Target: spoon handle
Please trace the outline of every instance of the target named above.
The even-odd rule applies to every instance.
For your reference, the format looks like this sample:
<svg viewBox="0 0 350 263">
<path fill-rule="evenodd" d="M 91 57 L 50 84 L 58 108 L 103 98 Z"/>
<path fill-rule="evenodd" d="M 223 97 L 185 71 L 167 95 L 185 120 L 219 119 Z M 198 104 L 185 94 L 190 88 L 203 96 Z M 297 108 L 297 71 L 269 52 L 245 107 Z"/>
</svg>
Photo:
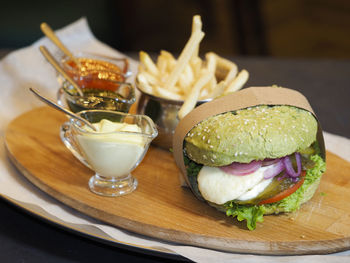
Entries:
<svg viewBox="0 0 350 263">
<path fill-rule="evenodd" d="M 51 54 L 47 49 L 45 46 L 40 46 L 39 48 L 41 52 L 50 64 L 71 84 L 78 92 L 80 96 L 83 96 L 83 93 L 78 85 L 64 70 L 59 64 L 57 61 Z"/>
<path fill-rule="evenodd" d="M 34 89 L 30 87 L 29 90 L 34 94 L 41 100 L 50 106 L 54 108 L 63 112 L 71 117 L 76 119 L 82 122 L 89 127 L 95 131 L 96 131 L 96 128 L 89 122 L 85 119 L 79 116 L 68 110 L 63 108 L 57 104 L 50 100 L 46 98 L 41 95 Z"/>
<path fill-rule="evenodd" d="M 44 23 L 41 24 L 40 27 L 42 31 L 57 47 L 62 50 L 65 55 L 66 55 L 78 65 L 80 65 L 79 61 L 78 61 L 68 49 L 59 39 L 51 28 L 48 24 L 44 22 Z"/>
</svg>

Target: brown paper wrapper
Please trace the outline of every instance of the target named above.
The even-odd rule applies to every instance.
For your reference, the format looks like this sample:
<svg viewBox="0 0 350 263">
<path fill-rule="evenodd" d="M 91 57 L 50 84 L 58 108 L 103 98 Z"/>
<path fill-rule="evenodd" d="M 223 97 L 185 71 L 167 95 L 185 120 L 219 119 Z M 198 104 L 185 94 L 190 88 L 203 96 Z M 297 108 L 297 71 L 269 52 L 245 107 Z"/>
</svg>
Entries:
<svg viewBox="0 0 350 263">
<path fill-rule="evenodd" d="M 295 90 L 285 88 L 265 87 L 250 87 L 203 104 L 193 110 L 180 121 L 175 131 L 173 138 L 173 154 L 177 165 L 181 171 L 187 184 L 190 185 L 186 174 L 186 170 L 183 157 L 183 144 L 186 134 L 197 124 L 209 117 L 231 111 L 234 111 L 250 107 L 261 105 L 289 105 L 304 109 L 312 113 L 317 120 L 317 118 L 306 97 L 299 92 Z M 322 158 L 325 159 L 325 149 L 323 136 L 321 127 L 318 121 L 318 128 L 317 139 L 321 150 Z"/>
</svg>

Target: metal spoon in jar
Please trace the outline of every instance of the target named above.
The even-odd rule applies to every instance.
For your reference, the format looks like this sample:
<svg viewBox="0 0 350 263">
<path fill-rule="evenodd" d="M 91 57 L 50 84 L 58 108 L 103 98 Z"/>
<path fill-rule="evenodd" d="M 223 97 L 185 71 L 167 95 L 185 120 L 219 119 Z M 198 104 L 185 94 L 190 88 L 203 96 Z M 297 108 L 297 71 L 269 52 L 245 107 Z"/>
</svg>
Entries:
<svg viewBox="0 0 350 263">
<path fill-rule="evenodd" d="M 87 120 L 79 116 L 68 110 L 63 108 L 57 104 L 41 95 L 35 90 L 34 89 L 30 87 L 29 90 L 34 94 L 41 100 L 50 106 L 58 110 L 59 110 L 73 118 L 74 118 L 82 122 L 89 127 L 95 131 L 97 131 L 97 129 Z"/>
<path fill-rule="evenodd" d="M 57 61 L 48 50 L 45 46 L 40 46 L 39 48 L 41 52 L 50 64 L 67 80 L 77 91 L 80 96 L 82 96 L 84 95 L 81 89 L 77 83 L 67 74 Z"/>
<path fill-rule="evenodd" d="M 44 34 L 67 56 L 72 60 L 73 60 L 76 65 L 80 65 L 80 63 L 73 55 L 69 50 L 59 39 L 56 35 L 55 33 L 47 23 L 43 22 L 40 26 L 41 29 Z"/>
</svg>

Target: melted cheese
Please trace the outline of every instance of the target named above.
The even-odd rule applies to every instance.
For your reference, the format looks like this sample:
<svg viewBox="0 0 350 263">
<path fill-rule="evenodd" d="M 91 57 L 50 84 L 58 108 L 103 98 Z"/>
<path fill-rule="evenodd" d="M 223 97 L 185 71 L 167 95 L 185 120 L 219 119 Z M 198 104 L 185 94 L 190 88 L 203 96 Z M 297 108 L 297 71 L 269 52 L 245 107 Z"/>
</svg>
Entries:
<svg viewBox="0 0 350 263">
<path fill-rule="evenodd" d="M 204 199 L 206 200 L 220 205 L 232 200 L 238 199 L 241 200 L 246 200 L 251 199 L 255 197 L 265 189 L 272 180 L 273 179 L 265 180 L 263 173 L 269 167 L 262 167 L 250 174 L 242 176 L 228 174 L 218 168 L 214 167 L 203 166 L 199 173 L 197 178 L 199 191 L 200 191 Z"/>
</svg>

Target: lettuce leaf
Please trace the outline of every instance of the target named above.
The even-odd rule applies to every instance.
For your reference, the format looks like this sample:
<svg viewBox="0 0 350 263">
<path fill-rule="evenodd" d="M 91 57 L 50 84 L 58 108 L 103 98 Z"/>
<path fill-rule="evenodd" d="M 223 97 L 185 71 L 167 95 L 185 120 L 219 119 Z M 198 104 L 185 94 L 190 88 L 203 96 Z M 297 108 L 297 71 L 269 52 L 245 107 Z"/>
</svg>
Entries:
<svg viewBox="0 0 350 263">
<path fill-rule="evenodd" d="M 199 164 L 194 162 L 184 155 L 184 163 L 186 168 L 187 174 L 188 179 L 191 185 L 192 192 L 193 192 L 196 197 L 200 200 L 205 201 L 200 192 L 198 187 L 197 176 L 203 166 L 204 165 Z"/>
<path fill-rule="evenodd" d="M 259 205 L 252 206 L 240 205 L 233 202 L 229 202 L 226 207 L 226 215 L 228 216 L 237 217 L 237 220 L 240 221 L 246 220 L 247 222 L 246 224 L 249 230 L 254 230 L 256 227 L 256 223 L 259 222 L 263 222 L 263 217 L 265 210 L 264 211 L 264 206 L 257 206 Z"/>
</svg>

